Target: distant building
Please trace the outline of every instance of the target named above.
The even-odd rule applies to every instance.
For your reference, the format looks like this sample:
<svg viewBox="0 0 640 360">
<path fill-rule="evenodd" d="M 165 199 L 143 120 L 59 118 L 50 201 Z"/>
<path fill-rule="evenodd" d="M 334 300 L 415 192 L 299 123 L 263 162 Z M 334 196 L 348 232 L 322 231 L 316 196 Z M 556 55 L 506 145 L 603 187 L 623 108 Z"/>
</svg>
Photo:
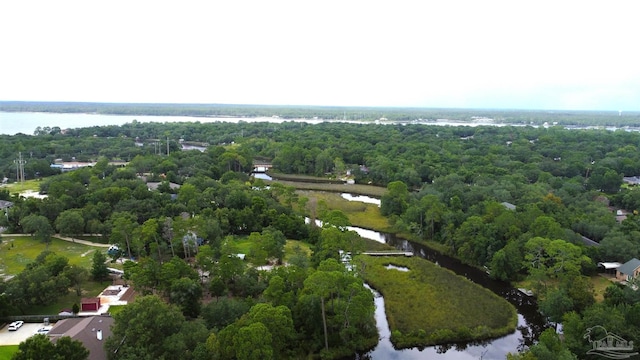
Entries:
<svg viewBox="0 0 640 360">
<path fill-rule="evenodd" d="M 587 246 L 599 246 L 601 245 L 597 242 L 584 236 L 581 236 L 581 239 L 584 245 Z"/>
<path fill-rule="evenodd" d="M 55 163 L 50 165 L 50 167 L 54 169 L 58 169 L 63 172 L 65 172 L 75 170 L 81 168 L 87 167 L 91 167 L 95 166 L 96 162 L 80 162 L 76 161 L 68 162 L 62 162 L 56 161 Z"/>
<path fill-rule="evenodd" d="M 507 209 L 513 211 L 517 210 L 516 209 L 516 206 L 510 203 L 506 202 L 502 202 L 501 204 Z"/>
<path fill-rule="evenodd" d="M 8 209 L 14 205 L 14 203 L 9 201 L 4 200 L 0 200 L 0 210 Z"/>
<path fill-rule="evenodd" d="M 158 187 L 163 183 L 159 182 L 147 182 L 147 186 L 149 190 L 154 190 L 152 191 L 158 190 Z M 170 189 L 175 190 L 179 189 L 181 186 L 178 184 L 171 182 L 169 182 L 169 185 Z"/>
<path fill-rule="evenodd" d="M 630 177 L 623 177 L 623 182 L 629 185 L 640 185 L 640 176 L 634 176 Z"/>
</svg>

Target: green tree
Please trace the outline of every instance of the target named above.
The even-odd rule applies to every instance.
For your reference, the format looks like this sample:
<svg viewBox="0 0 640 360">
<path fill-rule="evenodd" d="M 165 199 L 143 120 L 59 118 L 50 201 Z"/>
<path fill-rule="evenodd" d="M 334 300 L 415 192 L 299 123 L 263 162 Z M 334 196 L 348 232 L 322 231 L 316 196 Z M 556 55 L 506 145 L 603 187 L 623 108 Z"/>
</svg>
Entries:
<svg viewBox="0 0 640 360">
<path fill-rule="evenodd" d="M 89 359 L 90 351 L 84 347 L 81 341 L 74 340 L 70 337 L 66 336 L 63 336 L 56 341 L 55 346 L 55 356 L 52 358 L 55 360 L 84 360 Z"/>
<path fill-rule="evenodd" d="M 48 244 L 50 241 L 54 231 L 49 222 L 47 218 L 41 215 L 32 215 L 25 216 L 21 221 L 24 231 L 33 235 L 38 239 Z"/>
<path fill-rule="evenodd" d="M 170 302 L 180 307 L 184 316 L 190 318 L 196 318 L 200 312 L 200 301 L 203 295 L 201 286 L 198 282 L 191 279 L 183 277 L 175 280 L 171 283 L 170 292 Z"/>
<path fill-rule="evenodd" d="M 523 257 L 516 241 L 511 241 L 506 246 L 494 253 L 490 265 L 490 274 L 492 278 L 498 279 L 504 281 L 512 280 L 516 278 L 522 268 Z"/>
<path fill-rule="evenodd" d="M 157 296 L 151 295 L 139 297 L 114 315 L 115 322 L 112 328 L 112 335 L 105 341 L 105 349 L 110 359 L 179 359 L 184 359 L 186 348 L 184 340 L 180 334 L 185 323 L 185 319 L 180 310 L 175 306 L 166 304 Z"/>
<path fill-rule="evenodd" d="M 238 360 L 266 360 L 273 359 L 274 354 L 272 346 L 272 336 L 266 326 L 260 322 L 256 322 L 244 327 L 240 328 L 233 339 L 233 343 Z"/>
<path fill-rule="evenodd" d="M 80 235 L 84 233 L 84 227 L 85 225 L 84 220 L 79 210 L 66 210 L 59 215 L 55 221 L 56 228 L 62 236 L 67 236 Z"/>
<path fill-rule="evenodd" d="M 572 300 L 564 289 L 550 289 L 539 302 L 539 307 L 543 314 L 545 314 L 552 322 L 556 323 L 556 325 L 562 321 L 562 316 L 573 309 L 574 305 Z"/>
<path fill-rule="evenodd" d="M 271 345 L 274 357 L 283 359 L 285 350 L 290 344 L 294 342 L 296 333 L 292 318 L 291 310 L 285 306 L 277 306 L 275 307 L 270 304 L 264 303 L 260 303 L 253 306 L 247 315 L 248 321 L 262 323 L 268 330 L 271 335 L 272 341 Z"/>
<path fill-rule="evenodd" d="M 82 286 L 89 276 L 87 269 L 81 266 L 73 265 L 68 265 L 64 270 L 64 276 L 70 280 L 70 285 L 74 287 L 77 296 L 82 296 Z"/>
<path fill-rule="evenodd" d="M 133 240 L 132 236 L 138 225 L 136 221 L 136 217 L 132 214 L 128 212 L 116 212 L 111 215 L 112 228 L 110 242 L 114 244 L 125 245 L 129 259 L 134 258 L 131 249 Z"/>
<path fill-rule="evenodd" d="M 37 334 L 20 343 L 18 348 L 18 352 L 13 355 L 12 360 L 48 360 L 52 358 L 52 354 L 55 354 L 55 345 L 50 341 L 46 335 L 41 334 Z"/>
<path fill-rule="evenodd" d="M 107 259 L 105 255 L 102 251 L 96 250 L 94 253 L 92 260 L 92 265 L 91 274 L 94 280 L 101 281 L 107 279 L 109 275 L 109 271 L 106 263 Z"/>
<path fill-rule="evenodd" d="M 55 344 L 49 340 L 47 336 L 42 334 L 36 334 L 19 344 L 18 351 L 13 355 L 12 360 L 75 360 L 85 360 L 89 359 L 89 352 L 80 341 L 74 340 L 67 336 L 62 337 L 57 340 Z"/>
<path fill-rule="evenodd" d="M 407 208 L 409 200 L 409 193 L 407 185 L 400 181 L 389 182 L 387 186 L 387 191 L 381 198 L 381 205 L 380 210 L 382 214 L 386 216 L 393 215 L 402 215 Z"/>
</svg>

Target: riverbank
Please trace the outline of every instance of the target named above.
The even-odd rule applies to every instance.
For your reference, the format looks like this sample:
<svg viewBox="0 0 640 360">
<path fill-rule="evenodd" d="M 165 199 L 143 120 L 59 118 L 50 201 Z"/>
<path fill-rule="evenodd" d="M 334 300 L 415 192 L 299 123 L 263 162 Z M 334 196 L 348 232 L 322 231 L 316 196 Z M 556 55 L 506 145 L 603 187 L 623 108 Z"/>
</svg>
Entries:
<svg viewBox="0 0 640 360">
<path fill-rule="evenodd" d="M 419 258 L 387 257 L 376 258 L 360 254 L 355 260 L 364 269 L 363 274 L 365 281 L 384 296 L 387 317 L 391 333 L 391 341 L 396 348 L 403 348 L 460 342 L 477 341 L 499 337 L 514 332 L 517 324 L 517 314 L 513 305 L 492 292 L 446 269 Z"/>
</svg>

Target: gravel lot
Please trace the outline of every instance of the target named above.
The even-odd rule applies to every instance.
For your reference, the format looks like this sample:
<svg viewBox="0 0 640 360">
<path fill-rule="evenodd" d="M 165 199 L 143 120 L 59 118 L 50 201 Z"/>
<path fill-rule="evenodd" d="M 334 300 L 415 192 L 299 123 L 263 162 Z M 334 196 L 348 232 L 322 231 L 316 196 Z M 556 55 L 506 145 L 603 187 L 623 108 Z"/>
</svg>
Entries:
<svg viewBox="0 0 640 360">
<path fill-rule="evenodd" d="M 21 328 L 16 331 L 8 331 L 8 324 L 0 330 L 0 346 L 7 345 L 17 345 L 31 336 L 35 334 L 38 329 L 45 325 L 41 323 L 25 323 Z"/>
</svg>

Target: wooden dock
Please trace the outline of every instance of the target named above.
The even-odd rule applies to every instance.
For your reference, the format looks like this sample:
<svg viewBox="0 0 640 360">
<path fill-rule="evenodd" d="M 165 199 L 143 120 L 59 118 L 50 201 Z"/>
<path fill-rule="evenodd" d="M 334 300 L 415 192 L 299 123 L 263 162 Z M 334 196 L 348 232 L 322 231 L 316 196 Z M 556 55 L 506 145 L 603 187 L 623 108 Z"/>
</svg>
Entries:
<svg viewBox="0 0 640 360">
<path fill-rule="evenodd" d="M 409 257 L 413 256 L 413 252 L 393 251 L 377 251 L 373 252 L 362 252 L 361 254 L 365 255 L 374 256 L 404 256 Z"/>
</svg>

